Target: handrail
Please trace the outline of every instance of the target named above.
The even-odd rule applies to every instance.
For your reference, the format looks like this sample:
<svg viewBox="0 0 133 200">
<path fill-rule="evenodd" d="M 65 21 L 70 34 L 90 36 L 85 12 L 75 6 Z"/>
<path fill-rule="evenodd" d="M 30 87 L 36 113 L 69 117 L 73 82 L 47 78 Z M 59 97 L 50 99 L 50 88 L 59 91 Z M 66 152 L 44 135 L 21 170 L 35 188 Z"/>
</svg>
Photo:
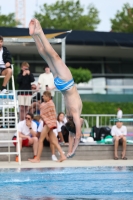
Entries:
<svg viewBox="0 0 133 200">
<path fill-rule="evenodd" d="M 0 132 L 3 131 L 1 132 L 6 131 L 8 131 L 8 136 L 9 138 L 9 134 L 11 130 L 16 130 L 17 132 L 17 140 L 15 141 L 18 145 L 18 149 L 16 152 L 11 152 L 10 150 L 10 146 L 11 148 L 10 143 L 14 142 L 11 140 L 0 140 L 0 143 L 8 143 L 8 152 L 3 152 L 1 153 L 0 151 L 0 155 L 8 155 L 8 159 L 10 163 L 10 155 L 17 154 L 19 155 L 19 164 L 21 164 L 21 159 L 20 148 L 19 137 L 17 129 L 18 118 L 17 113 L 17 106 L 16 108 L 17 103 L 16 98 L 15 87 L 13 73 L 14 69 L 12 64 L 11 66 L 12 70 L 12 74 L 11 78 L 12 82 L 12 94 L 2 94 L 0 96 L 1 100 L 0 98 L 0 107 L 1 107 L 3 111 L 3 115 L 0 119 L 3 119 L 4 122 L 6 120 L 7 125 L 8 123 L 8 127 L 6 128 L 0 128 Z M 15 127 L 14 129 L 10 128 L 9 123 L 10 121 L 11 123 L 10 119 L 14 119 L 15 119 Z M 14 109 L 14 111 L 15 117 L 13 117 L 11 118 L 10 115 L 9 110 L 12 106 Z M 11 99 L 10 100 L 11 95 L 13 96 L 13 105 L 9 104 Z M 6 76 L 0 76 L 0 78 L 4 78 Z M 5 109 L 7 109 L 7 114 L 5 113 Z M 7 86 L 8 88 L 9 84 L 9 82 Z M 5 101 L 5 105 L 4 103 Z"/>
<path fill-rule="evenodd" d="M 95 126 L 99 127 L 104 126 L 110 126 L 114 125 L 115 121 L 113 120 L 118 117 L 117 116 L 116 114 L 81 114 L 81 117 L 87 121 L 89 127 Z M 123 117 L 123 122 L 125 122 L 128 117 L 131 120 L 127 120 L 128 124 L 128 127 L 129 125 L 132 129 L 133 123 L 132 125 L 133 119 L 133 114 L 124 114 Z"/>
</svg>

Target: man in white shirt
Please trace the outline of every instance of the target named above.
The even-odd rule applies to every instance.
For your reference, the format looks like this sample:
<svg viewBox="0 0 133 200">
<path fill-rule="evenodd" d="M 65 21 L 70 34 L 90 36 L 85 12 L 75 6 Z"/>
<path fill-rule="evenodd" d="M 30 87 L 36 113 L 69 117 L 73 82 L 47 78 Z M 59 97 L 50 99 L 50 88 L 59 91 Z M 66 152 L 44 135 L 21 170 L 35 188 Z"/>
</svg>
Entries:
<svg viewBox="0 0 133 200">
<path fill-rule="evenodd" d="M 0 93 L 3 94 L 4 94 L 8 93 L 7 88 L 6 90 L 7 84 L 9 81 L 12 75 L 11 63 L 12 61 L 11 62 L 11 57 L 10 53 L 7 49 L 7 48 L 3 46 L 3 38 L 4 37 L 0 36 L 0 75 L 5 76 L 4 79 L 1 89 Z"/>
<path fill-rule="evenodd" d="M 27 146 L 26 147 L 33 145 L 34 158 L 35 156 L 36 158 L 38 148 L 38 144 L 37 131 L 37 125 L 33 120 L 33 114 L 29 113 L 27 113 L 25 119 L 25 120 L 19 122 L 17 128 L 18 134 L 19 135 L 20 149 L 21 150 L 23 146 Z M 15 135 L 14 133 L 13 140 L 16 140 L 17 134 L 17 132 Z M 19 160 L 18 156 L 16 156 L 16 162 L 20 161 Z M 15 145 L 17 149 L 18 147 L 18 143 L 16 146 L 16 142 L 14 142 L 14 146 Z"/>
<path fill-rule="evenodd" d="M 122 118 L 123 114 L 123 113 L 120 107 L 118 107 L 118 108 L 117 111 L 118 109 L 117 115 L 118 120 L 119 119 Z"/>
<path fill-rule="evenodd" d="M 122 122 L 119 120 L 115 123 L 117 124 L 113 126 L 111 132 L 111 133 L 114 138 L 114 159 L 116 160 L 120 159 L 118 157 L 118 152 L 117 154 L 118 149 L 118 145 L 121 144 L 123 145 L 123 150 L 121 156 L 121 157 L 123 160 L 127 160 L 126 156 L 125 158 L 126 150 L 126 140 L 127 130 L 126 126 L 124 126 Z"/>
<path fill-rule="evenodd" d="M 50 70 L 49 66 L 45 66 L 47 67 L 44 67 L 45 73 L 41 74 L 40 75 L 38 79 L 38 84 L 37 88 L 39 89 L 41 86 L 41 92 L 43 95 L 43 92 L 47 90 L 51 92 L 53 98 L 54 96 L 54 91 L 55 87 L 54 83 L 54 79 L 53 75 L 50 71 Z"/>
</svg>

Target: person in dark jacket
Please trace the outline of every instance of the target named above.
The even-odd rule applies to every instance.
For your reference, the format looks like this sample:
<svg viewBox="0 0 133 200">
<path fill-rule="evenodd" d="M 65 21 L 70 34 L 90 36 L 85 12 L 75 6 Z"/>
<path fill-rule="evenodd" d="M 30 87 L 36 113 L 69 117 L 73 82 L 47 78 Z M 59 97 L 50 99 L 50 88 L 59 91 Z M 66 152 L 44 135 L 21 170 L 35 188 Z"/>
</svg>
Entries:
<svg viewBox="0 0 133 200">
<path fill-rule="evenodd" d="M 11 55 L 9 51 L 8 51 L 6 47 L 3 46 L 3 38 L 4 37 L 0 36 L 0 75 L 5 76 L 3 82 L 3 84 L 2 84 L 0 93 L 4 93 L 2 94 L 8 93 L 7 89 L 6 86 L 7 88 L 7 83 L 8 83 L 12 75 L 12 71 L 11 66 L 12 62 L 11 59 Z"/>
<path fill-rule="evenodd" d="M 19 88 L 17 89 L 22 90 L 18 92 L 18 96 L 19 110 L 19 119 L 20 121 L 24 120 L 25 116 L 28 111 L 30 104 L 31 106 L 31 102 L 32 92 L 30 91 L 31 89 L 31 83 L 35 81 L 33 74 L 29 71 L 29 64 L 27 62 L 23 62 L 21 65 L 21 70 L 17 77 L 17 82 L 19 86 Z"/>
</svg>

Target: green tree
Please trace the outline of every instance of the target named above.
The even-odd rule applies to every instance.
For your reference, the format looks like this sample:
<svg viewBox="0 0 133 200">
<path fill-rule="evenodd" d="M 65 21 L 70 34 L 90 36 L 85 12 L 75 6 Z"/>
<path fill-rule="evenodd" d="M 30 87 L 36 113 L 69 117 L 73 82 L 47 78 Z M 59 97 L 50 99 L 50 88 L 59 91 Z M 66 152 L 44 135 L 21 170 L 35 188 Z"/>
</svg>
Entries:
<svg viewBox="0 0 133 200">
<path fill-rule="evenodd" d="M 117 11 L 117 14 L 116 12 L 115 18 L 110 20 L 112 25 L 111 26 L 112 31 L 116 32 L 120 32 L 133 33 L 133 7 L 132 7 L 127 3 L 125 4 L 124 5 L 122 9 L 122 11 Z"/>
<path fill-rule="evenodd" d="M 92 77 L 90 70 L 81 68 L 77 69 L 69 67 L 70 70 L 72 74 L 73 78 L 76 84 L 77 83 L 78 84 L 79 83 L 88 82 Z"/>
<path fill-rule="evenodd" d="M 1 15 L 0 13 L 0 27 L 3 27 L 1 26 L 6 27 L 14 27 L 20 24 L 20 23 L 15 20 L 15 14 L 13 13 L 11 13 L 7 15 Z"/>
<path fill-rule="evenodd" d="M 40 6 L 40 11 L 39 13 L 35 12 L 35 18 L 37 18 L 40 22 L 43 28 L 48 28 L 63 29 L 82 30 L 95 30 L 97 26 L 100 22 L 100 20 L 98 16 L 99 12 L 98 11 L 93 5 L 89 5 L 87 9 L 87 14 L 84 14 L 84 7 L 80 5 L 80 0 L 77 0 L 76 2 L 72 0 L 68 0 L 68 1 L 63 0 L 59 1 L 59 0 L 56 3 L 49 5 L 46 3 L 41 7 Z"/>
</svg>

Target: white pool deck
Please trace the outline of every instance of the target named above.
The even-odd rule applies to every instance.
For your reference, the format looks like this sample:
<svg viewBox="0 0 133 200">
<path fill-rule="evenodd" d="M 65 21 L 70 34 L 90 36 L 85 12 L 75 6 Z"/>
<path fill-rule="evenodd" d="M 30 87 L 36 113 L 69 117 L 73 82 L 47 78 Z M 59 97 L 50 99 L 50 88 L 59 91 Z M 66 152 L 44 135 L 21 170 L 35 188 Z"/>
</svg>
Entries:
<svg viewBox="0 0 133 200">
<path fill-rule="evenodd" d="M 20 166 L 18 163 L 14 162 L 0 162 L 0 168 L 49 168 L 72 167 L 89 167 L 106 166 L 133 166 L 133 160 L 88 160 L 90 161 L 82 160 L 64 160 L 66 161 L 59 163 L 61 162 L 48 161 L 44 160 L 46 161 L 42 161 L 39 163 L 32 163 L 28 161 L 22 161 Z"/>
</svg>

